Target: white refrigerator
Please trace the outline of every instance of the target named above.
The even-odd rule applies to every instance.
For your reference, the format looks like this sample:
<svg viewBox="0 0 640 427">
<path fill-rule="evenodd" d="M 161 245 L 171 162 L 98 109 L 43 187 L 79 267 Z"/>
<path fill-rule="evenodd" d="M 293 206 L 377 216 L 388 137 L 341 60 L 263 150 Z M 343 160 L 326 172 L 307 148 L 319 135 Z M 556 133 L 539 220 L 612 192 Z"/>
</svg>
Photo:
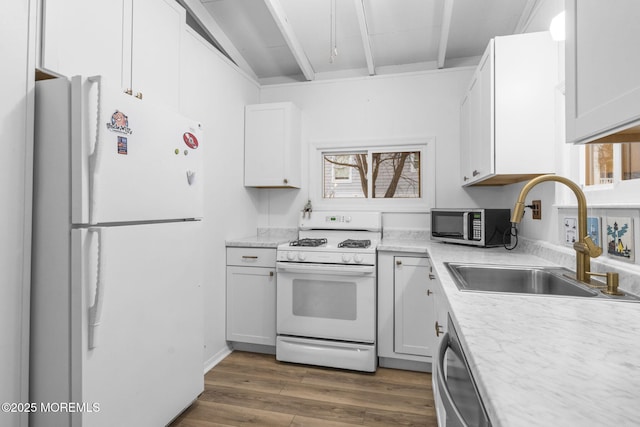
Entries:
<svg viewBox="0 0 640 427">
<path fill-rule="evenodd" d="M 202 131 L 199 124 L 171 110 L 110 88 L 101 77 L 44 80 L 36 84 L 36 127 L 34 157 L 34 195 L 30 361 L 30 423 L 31 427 L 104 426 L 164 426 L 192 403 L 203 390 L 202 245 L 203 192 Z"/>
</svg>

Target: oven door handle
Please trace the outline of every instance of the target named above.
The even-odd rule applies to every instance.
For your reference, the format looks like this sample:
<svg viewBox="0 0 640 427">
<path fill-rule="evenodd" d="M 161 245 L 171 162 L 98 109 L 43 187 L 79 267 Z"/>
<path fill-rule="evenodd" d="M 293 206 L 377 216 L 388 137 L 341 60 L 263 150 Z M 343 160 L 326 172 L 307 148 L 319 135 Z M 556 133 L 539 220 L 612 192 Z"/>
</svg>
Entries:
<svg viewBox="0 0 640 427">
<path fill-rule="evenodd" d="M 318 274 L 331 275 L 354 276 L 363 276 L 375 274 L 375 266 L 349 265 L 314 264 L 293 263 L 281 262 L 277 262 L 276 267 L 278 273 L 283 272 L 302 274 Z"/>
</svg>

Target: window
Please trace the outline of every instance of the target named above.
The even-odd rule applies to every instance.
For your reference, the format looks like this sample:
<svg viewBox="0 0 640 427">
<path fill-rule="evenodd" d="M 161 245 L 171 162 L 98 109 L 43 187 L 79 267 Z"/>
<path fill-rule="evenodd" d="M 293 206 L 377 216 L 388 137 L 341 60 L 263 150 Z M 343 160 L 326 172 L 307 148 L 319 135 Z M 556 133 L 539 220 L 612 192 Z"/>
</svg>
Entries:
<svg viewBox="0 0 640 427">
<path fill-rule="evenodd" d="M 360 198 L 365 197 L 365 191 L 367 187 L 366 177 L 362 172 L 366 167 L 366 153 L 343 153 L 339 154 L 323 153 L 323 181 L 324 185 L 323 198 Z"/>
<path fill-rule="evenodd" d="M 418 198 L 421 196 L 420 179 L 420 152 L 408 152 L 396 152 L 374 153 L 372 155 L 373 171 L 372 169 L 373 185 L 372 197 L 376 198 Z"/>
<path fill-rule="evenodd" d="M 585 186 L 593 186 L 607 184 L 612 184 L 616 182 L 638 179 L 640 178 L 640 143 L 618 143 L 616 144 L 592 144 L 585 146 Z"/>
<path fill-rule="evenodd" d="M 420 140 L 407 138 L 390 142 L 362 141 L 352 144 L 345 142 L 314 144 L 315 148 L 311 153 L 311 176 L 312 196 L 314 206 L 318 204 L 323 208 L 375 209 L 406 210 L 424 210 L 433 206 L 435 189 L 435 141 L 431 138 L 425 138 Z"/>
<path fill-rule="evenodd" d="M 365 152 L 334 154 L 336 153 L 323 153 L 323 179 L 324 185 L 323 198 L 417 198 L 421 196 L 419 151 L 391 151 L 379 152 L 374 150 Z"/>
</svg>

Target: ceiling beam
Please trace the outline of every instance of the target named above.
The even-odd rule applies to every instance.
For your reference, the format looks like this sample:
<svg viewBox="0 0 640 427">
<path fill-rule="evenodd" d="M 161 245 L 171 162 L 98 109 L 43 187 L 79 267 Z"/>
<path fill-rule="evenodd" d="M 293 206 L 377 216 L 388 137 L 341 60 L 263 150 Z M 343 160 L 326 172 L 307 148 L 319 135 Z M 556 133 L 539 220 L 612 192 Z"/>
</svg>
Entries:
<svg viewBox="0 0 640 427">
<path fill-rule="evenodd" d="M 310 81 L 315 80 L 315 73 L 292 27 L 287 18 L 283 8 L 279 0 L 264 0 L 264 1 L 280 31 L 306 79 Z"/>
<path fill-rule="evenodd" d="M 258 82 L 258 77 L 248 63 L 221 29 L 215 20 L 208 11 L 202 4 L 200 0 L 180 0 L 180 2 L 191 14 L 198 23 L 220 47 L 224 52 L 241 70 Z"/>
<path fill-rule="evenodd" d="M 454 0 L 444 0 L 443 9 L 443 14 L 442 21 L 440 38 L 439 42 L 437 62 L 437 68 L 443 68 L 446 56 L 446 52 L 450 31 L 452 16 L 453 4 Z"/>
<path fill-rule="evenodd" d="M 369 75 L 375 75 L 375 66 L 373 58 L 369 34 L 367 25 L 365 12 L 364 7 L 363 0 L 354 0 L 354 3 L 360 31 L 367 65 Z"/>
</svg>

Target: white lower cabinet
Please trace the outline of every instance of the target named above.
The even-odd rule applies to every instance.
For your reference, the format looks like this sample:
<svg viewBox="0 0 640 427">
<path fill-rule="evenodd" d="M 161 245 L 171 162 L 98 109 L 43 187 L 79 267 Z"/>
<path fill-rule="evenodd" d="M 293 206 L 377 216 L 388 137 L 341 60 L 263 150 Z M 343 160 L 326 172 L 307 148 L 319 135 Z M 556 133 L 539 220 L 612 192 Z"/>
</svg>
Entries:
<svg viewBox="0 0 640 427">
<path fill-rule="evenodd" d="M 276 283 L 275 264 L 276 250 L 268 248 L 247 248 L 227 247 L 226 284 L 227 288 L 226 337 L 228 341 L 252 344 L 275 346 L 276 338 Z"/>
<path fill-rule="evenodd" d="M 439 338 L 436 334 L 436 322 L 440 325 L 437 308 L 436 295 L 441 294 L 439 281 L 435 275 L 429 257 L 425 254 L 418 254 L 387 252 L 378 252 L 378 354 L 381 366 L 428 371 L 436 351 Z"/>
</svg>

